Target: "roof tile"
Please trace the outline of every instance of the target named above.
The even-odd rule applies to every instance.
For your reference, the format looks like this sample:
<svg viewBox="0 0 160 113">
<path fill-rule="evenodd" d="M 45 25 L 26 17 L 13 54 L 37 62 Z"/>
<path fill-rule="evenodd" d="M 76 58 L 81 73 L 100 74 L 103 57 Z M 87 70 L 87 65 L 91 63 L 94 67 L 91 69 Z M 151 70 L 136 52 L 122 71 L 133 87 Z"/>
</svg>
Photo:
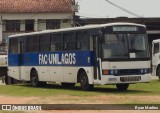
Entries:
<svg viewBox="0 0 160 113">
<path fill-rule="evenodd" d="M 70 13 L 74 12 L 72 10 L 72 0 L 0 0 L 0 12 L 3 13 L 15 13 L 32 12 L 61 12 Z"/>
</svg>

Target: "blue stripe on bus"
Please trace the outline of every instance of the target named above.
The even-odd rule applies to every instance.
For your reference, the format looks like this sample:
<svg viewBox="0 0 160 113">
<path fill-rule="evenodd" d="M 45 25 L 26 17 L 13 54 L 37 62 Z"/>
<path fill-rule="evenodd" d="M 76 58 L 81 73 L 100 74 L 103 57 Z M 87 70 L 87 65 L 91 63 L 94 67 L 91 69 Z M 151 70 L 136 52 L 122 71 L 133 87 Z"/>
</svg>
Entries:
<svg viewBox="0 0 160 113">
<path fill-rule="evenodd" d="M 9 54 L 8 57 L 8 65 L 11 66 L 93 66 L 94 64 L 94 62 L 95 56 L 93 51 L 77 51 L 75 52 L 52 52 L 34 53 L 16 54 Z"/>
</svg>

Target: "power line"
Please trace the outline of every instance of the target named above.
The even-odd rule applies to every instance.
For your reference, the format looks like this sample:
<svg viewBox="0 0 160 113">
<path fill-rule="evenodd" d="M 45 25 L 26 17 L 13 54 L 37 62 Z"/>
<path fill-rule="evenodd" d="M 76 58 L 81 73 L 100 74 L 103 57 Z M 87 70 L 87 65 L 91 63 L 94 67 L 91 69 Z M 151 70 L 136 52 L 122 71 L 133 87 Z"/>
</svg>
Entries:
<svg viewBox="0 0 160 113">
<path fill-rule="evenodd" d="M 114 6 L 118 8 L 127 13 L 137 17 L 143 17 L 139 15 L 128 10 L 114 3 L 109 1 L 110 0 L 105 0 L 105 1 Z"/>
</svg>

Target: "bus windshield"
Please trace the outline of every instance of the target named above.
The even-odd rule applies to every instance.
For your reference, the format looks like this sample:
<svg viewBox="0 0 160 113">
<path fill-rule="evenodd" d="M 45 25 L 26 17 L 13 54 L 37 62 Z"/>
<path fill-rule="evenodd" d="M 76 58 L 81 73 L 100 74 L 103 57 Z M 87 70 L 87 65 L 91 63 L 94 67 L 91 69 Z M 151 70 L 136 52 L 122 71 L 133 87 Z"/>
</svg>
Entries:
<svg viewBox="0 0 160 113">
<path fill-rule="evenodd" d="M 147 43 L 147 38 L 146 34 L 105 34 L 104 37 L 104 41 L 102 45 L 103 52 L 101 53 L 103 53 L 102 57 L 105 59 L 116 58 L 147 58 L 149 57 Z"/>
</svg>

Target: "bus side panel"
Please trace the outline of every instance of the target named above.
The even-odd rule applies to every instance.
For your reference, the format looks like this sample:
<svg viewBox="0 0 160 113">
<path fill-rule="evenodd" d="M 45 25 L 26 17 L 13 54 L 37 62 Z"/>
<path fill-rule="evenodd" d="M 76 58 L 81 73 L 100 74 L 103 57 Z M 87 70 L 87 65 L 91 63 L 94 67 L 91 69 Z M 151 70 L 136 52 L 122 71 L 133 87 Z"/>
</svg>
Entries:
<svg viewBox="0 0 160 113">
<path fill-rule="evenodd" d="M 28 66 L 21 66 L 21 80 L 28 81 L 30 81 L 30 72 L 32 67 Z"/>
<path fill-rule="evenodd" d="M 89 51 L 76 51 L 78 52 L 73 53 L 75 52 L 72 52 L 72 55 L 74 55 L 74 58 L 73 56 L 71 61 L 71 59 L 69 60 L 70 64 L 66 65 L 63 65 L 63 74 L 64 82 L 68 82 L 75 83 L 77 82 L 77 76 L 79 69 L 83 68 L 82 69 L 88 68 L 86 69 L 88 70 L 89 67 L 89 70 L 92 65 L 93 67 L 93 56 L 94 58 L 93 52 Z M 87 73 L 87 71 L 85 72 Z"/>
<path fill-rule="evenodd" d="M 62 66 L 50 66 L 50 81 L 55 82 L 63 82 L 62 68 Z"/>
<path fill-rule="evenodd" d="M 63 68 L 63 82 L 76 83 L 77 81 L 77 75 L 79 68 L 80 67 L 74 67 L 70 66 L 66 67 L 68 66 L 64 67 Z"/>
<path fill-rule="evenodd" d="M 18 80 L 22 79 L 20 77 L 20 70 L 19 65 L 20 63 L 19 59 L 19 55 L 17 54 L 9 54 L 8 57 L 8 76 L 12 77 Z"/>
<path fill-rule="evenodd" d="M 20 76 L 19 71 L 19 67 L 17 66 L 9 66 L 8 69 L 8 76 L 12 77 L 18 80 L 20 80 L 20 77 L 19 74 Z"/>
<path fill-rule="evenodd" d="M 50 73 L 49 66 L 39 66 L 38 69 L 39 70 L 38 73 L 39 81 L 50 81 Z"/>
</svg>

